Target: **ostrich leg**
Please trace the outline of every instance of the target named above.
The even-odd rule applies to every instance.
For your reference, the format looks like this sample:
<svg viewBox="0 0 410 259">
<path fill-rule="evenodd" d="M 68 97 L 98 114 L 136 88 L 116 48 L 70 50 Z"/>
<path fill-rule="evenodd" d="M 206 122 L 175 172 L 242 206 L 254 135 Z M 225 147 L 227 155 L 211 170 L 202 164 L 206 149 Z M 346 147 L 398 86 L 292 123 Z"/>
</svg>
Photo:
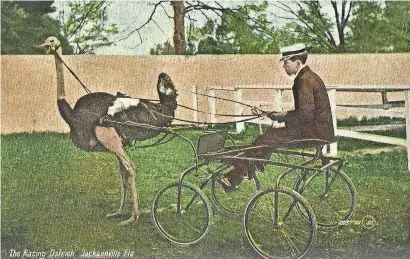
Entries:
<svg viewBox="0 0 410 259">
<path fill-rule="evenodd" d="M 121 161 L 117 158 L 120 168 L 120 205 L 118 211 L 115 212 L 110 214 L 107 214 L 106 217 L 112 217 L 119 216 L 123 214 L 124 204 L 126 196 L 126 183 L 128 179 L 128 175 L 126 169 Z"/>
<path fill-rule="evenodd" d="M 138 197 L 135 182 L 135 169 L 132 163 L 126 155 L 123 147 L 121 138 L 118 134 L 114 128 L 110 128 L 97 126 L 95 130 L 96 137 L 100 142 L 105 147 L 111 152 L 115 154 L 117 158 L 121 165 L 120 168 L 124 167 L 124 171 L 125 175 L 129 175 L 129 179 L 132 203 L 132 214 L 131 218 L 127 220 L 120 223 L 122 225 L 126 225 L 134 223 L 139 217 Z M 121 179 L 123 187 L 125 184 L 122 177 Z M 125 192 L 124 195 L 125 198 Z"/>
<path fill-rule="evenodd" d="M 131 169 L 127 169 L 129 173 L 129 179 L 131 195 L 132 214 L 131 218 L 127 220 L 120 223 L 122 225 L 126 225 L 134 223 L 138 218 L 140 213 L 139 208 L 138 195 L 135 182 L 136 180 L 136 175 L 134 166 L 126 156 L 123 157 L 127 160 L 125 161 L 125 166 Z"/>
<path fill-rule="evenodd" d="M 139 210 L 138 196 L 135 182 L 136 178 L 135 168 L 134 167 L 132 163 L 125 154 L 124 150 L 121 150 L 124 152 L 118 156 L 117 157 L 122 163 L 126 169 L 126 170 L 129 175 L 130 190 L 131 194 L 132 215 L 129 219 L 120 223 L 122 225 L 128 225 L 134 223 L 138 218 L 140 213 Z"/>
</svg>

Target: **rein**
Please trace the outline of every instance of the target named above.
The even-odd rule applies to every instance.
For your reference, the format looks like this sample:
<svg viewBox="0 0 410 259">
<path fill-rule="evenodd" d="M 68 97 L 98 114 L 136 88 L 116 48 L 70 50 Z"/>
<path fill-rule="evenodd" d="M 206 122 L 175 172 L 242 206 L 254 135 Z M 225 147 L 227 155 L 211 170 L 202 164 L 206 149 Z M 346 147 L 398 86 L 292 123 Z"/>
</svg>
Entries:
<svg viewBox="0 0 410 259">
<path fill-rule="evenodd" d="M 254 114 L 250 115 L 246 115 L 228 114 L 223 114 L 215 113 L 215 114 L 208 112 L 195 109 L 184 105 L 178 104 L 176 105 L 182 108 L 197 112 L 205 114 L 212 114 L 217 116 L 226 117 L 245 117 L 254 116 Z M 136 98 L 130 97 L 130 98 L 142 100 L 149 101 L 154 101 L 158 102 L 160 101 L 156 99 L 152 99 Z"/>
<path fill-rule="evenodd" d="M 176 118 L 159 112 L 153 109 L 146 107 L 151 112 L 155 113 L 160 116 L 172 119 L 177 121 L 196 124 L 209 124 L 220 125 L 227 124 L 244 122 L 252 120 L 261 116 L 257 115 L 244 115 L 222 114 L 213 114 L 217 116 L 228 117 L 249 117 L 244 119 L 228 122 L 211 123 L 195 121 Z M 64 61 L 60 54 L 54 50 L 54 55 L 58 57 L 58 58 L 75 78 L 81 85 L 86 92 L 88 94 L 92 93 L 85 85 L 75 73 Z M 191 92 L 198 95 L 217 99 L 237 103 L 251 108 L 255 108 L 248 104 L 241 102 L 233 100 L 208 95 L 195 92 Z M 205 114 L 212 114 L 209 112 L 202 111 L 200 110 L 194 109 L 190 107 L 179 104 L 177 106 L 190 110 L 198 112 Z M 136 98 L 132 99 L 138 99 L 148 101 L 158 101 L 160 100 Z M 120 123 L 122 122 L 117 122 Z"/>
<path fill-rule="evenodd" d="M 220 97 L 213 96 L 205 94 L 203 94 L 196 92 L 191 92 L 198 95 L 207 97 L 216 99 L 218 100 L 222 100 L 231 102 L 243 105 L 244 106 L 250 107 L 251 108 L 255 108 L 254 106 L 241 102 L 234 100 L 224 98 Z"/>
<path fill-rule="evenodd" d="M 255 119 L 259 117 L 258 115 L 240 115 L 243 117 L 250 117 L 240 120 L 239 120 L 227 122 L 212 123 L 193 121 L 191 120 L 181 119 L 168 115 L 162 113 L 154 109 L 150 108 L 145 105 L 144 107 L 150 111 L 151 112 L 156 114 L 157 115 L 167 118 L 177 121 L 189 123 L 198 124 L 208 124 L 221 125 L 235 123 L 244 122 L 249 121 Z M 141 99 L 140 100 L 151 101 L 155 101 L 157 100 L 145 99 Z M 103 117 L 103 121 L 106 121 L 105 117 L 104 119 Z M 120 122 L 119 122 L 120 124 L 122 123 Z"/>
<path fill-rule="evenodd" d="M 69 71 L 77 80 L 82 86 L 87 93 L 88 94 L 92 93 L 79 78 L 71 68 L 66 64 L 60 55 L 60 54 L 55 51 L 54 50 L 55 57 L 56 55 L 59 59 Z"/>
</svg>

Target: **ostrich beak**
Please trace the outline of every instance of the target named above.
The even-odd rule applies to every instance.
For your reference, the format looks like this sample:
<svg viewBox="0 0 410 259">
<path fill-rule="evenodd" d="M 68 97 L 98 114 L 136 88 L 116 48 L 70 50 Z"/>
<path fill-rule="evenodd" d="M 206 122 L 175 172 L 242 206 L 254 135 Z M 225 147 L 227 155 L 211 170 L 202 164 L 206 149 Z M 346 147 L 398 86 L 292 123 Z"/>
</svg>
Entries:
<svg viewBox="0 0 410 259">
<path fill-rule="evenodd" d="M 51 47 L 49 43 L 45 42 L 39 46 L 42 47 L 48 47 L 46 50 L 46 54 L 47 54 L 51 51 Z"/>
</svg>

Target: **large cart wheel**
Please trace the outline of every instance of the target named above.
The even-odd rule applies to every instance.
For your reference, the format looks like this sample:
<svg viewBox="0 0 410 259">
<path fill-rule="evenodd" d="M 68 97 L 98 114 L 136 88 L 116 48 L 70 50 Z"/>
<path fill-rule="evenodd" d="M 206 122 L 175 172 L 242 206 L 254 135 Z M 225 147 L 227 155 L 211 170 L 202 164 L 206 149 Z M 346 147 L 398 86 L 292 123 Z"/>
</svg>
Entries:
<svg viewBox="0 0 410 259">
<path fill-rule="evenodd" d="M 205 236 L 209 229 L 211 221 L 211 208 L 205 195 L 195 186 L 188 184 L 177 182 L 165 187 L 158 192 L 155 197 L 152 204 L 152 214 L 153 220 L 157 228 L 164 237 L 177 244 L 186 245 L 192 244 L 197 242 Z"/>
<path fill-rule="evenodd" d="M 259 183 L 256 177 L 249 180 L 244 180 L 238 187 L 238 189 L 232 192 L 225 192 L 220 184 L 214 177 L 211 181 L 211 189 L 210 194 L 211 198 L 214 203 L 221 211 L 232 214 L 239 215 L 243 215 L 247 203 L 252 196 L 259 188 Z"/>
<path fill-rule="evenodd" d="M 348 176 L 344 172 L 331 169 L 324 171 L 317 171 L 310 173 L 302 174 L 297 180 L 295 184 L 294 190 L 302 195 L 311 205 L 316 214 L 318 228 L 322 230 L 328 230 L 337 228 L 344 222 L 353 216 L 356 202 L 356 193 L 354 185 Z"/>
<path fill-rule="evenodd" d="M 299 194 L 292 190 L 284 188 L 278 189 L 268 189 L 261 191 L 254 195 L 247 205 L 244 217 L 244 226 L 247 238 L 254 249 L 262 256 L 266 258 L 301 258 L 309 251 L 315 241 L 317 229 L 316 221 L 313 211 L 304 198 Z M 299 210 L 303 210 L 303 217 L 302 215 Z"/>
</svg>

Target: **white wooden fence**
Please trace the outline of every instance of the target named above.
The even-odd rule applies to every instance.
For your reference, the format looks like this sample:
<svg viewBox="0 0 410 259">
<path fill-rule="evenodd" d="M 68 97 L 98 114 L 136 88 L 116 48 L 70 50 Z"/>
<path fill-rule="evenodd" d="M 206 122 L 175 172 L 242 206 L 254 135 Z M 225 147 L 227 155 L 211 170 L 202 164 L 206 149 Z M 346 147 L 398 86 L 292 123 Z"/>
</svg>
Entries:
<svg viewBox="0 0 410 259">
<path fill-rule="evenodd" d="M 408 168 L 410 171 L 410 86 L 396 85 L 382 87 L 374 85 L 356 86 L 345 85 L 341 86 L 327 86 L 330 101 L 334 127 L 336 135 L 346 137 L 406 147 L 408 156 Z M 358 93 L 369 92 L 378 92 L 382 94 L 382 104 L 376 105 L 342 105 L 349 109 L 358 109 L 362 111 L 377 111 L 378 116 L 394 117 L 405 118 L 406 122 L 406 139 L 390 137 L 367 133 L 357 128 L 347 129 L 341 129 L 337 127 L 337 92 L 354 92 Z M 268 85 L 264 86 L 250 85 L 243 85 L 232 87 L 207 87 L 209 97 L 208 100 L 209 104 L 210 120 L 211 123 L 217 123 L 216 99 L 211 96 L 217 97 L 219 91 L 235 91 L 235 101 L 249 104 L 253 106 L 268 105 L 273 106 L 275 111 L 282 111 L 293 104 L 283 102 L 284 91 L 292 90 L 290 85 Z M 254 101 L 248 101 L 243 99 L 243 89 L 259 90 L 264 89 L 272 90 L 274 98 L 270 102 Z M 400 101 L 388 102 L 386 92 L 404 92 L 404 101 Z M 258 118 L 249 122 L 261 124 L 268 124 L 274 127 L 279 127 L 284 125 L 265 119 Z M 333 143 L 327 148 L 327 152 L 333 155 L 337 153 L 337 143 Z M 239 115 L 243 114 L 243 105 L 235 104 L 235 114 Z M 242 122 L 236 125 L 237 132 L 242 132 L 245 128 L 245 124 Z M 392 107 L 400 109 L 391 110 Z M 195 98 L 194 103 L 197 103 Z"/>
</svg>

